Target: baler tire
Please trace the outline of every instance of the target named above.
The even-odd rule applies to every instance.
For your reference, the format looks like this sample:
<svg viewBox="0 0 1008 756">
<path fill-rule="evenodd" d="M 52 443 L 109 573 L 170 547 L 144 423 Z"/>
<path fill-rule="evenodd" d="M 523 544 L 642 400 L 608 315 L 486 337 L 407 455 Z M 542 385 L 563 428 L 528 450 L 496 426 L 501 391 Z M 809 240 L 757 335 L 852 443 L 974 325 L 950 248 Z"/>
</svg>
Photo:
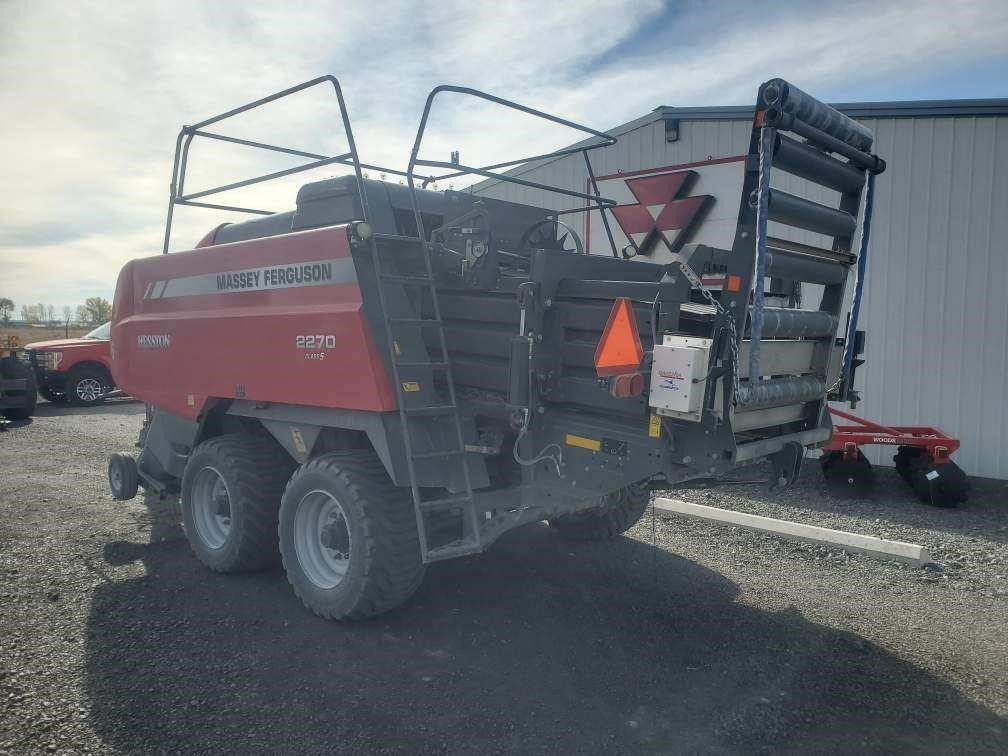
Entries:
<svg viewBox="0 0 1008 756">
<path fill-rule="evenodd" d="M 294 592 L 311 611 L 323 618 L 338 620 L 360 620 L 386 612 L 405 602 L 419 588 L 425 573 L 414 510 L 407 489 L 394 487 L 380 460 L 371 453 L 354 451 L 325 454 L 304 464 L 292 476 L 284 491 L 279 518 L 279 543 L 284 567 Z M 298 511 L 303 507 L 314 507 L 321 496 L 333 512 L 333 501 L 347 536 L 345 557 L 340 554 L 341 576 L 332 572 L 333 582 L 323 585 L 318 567 L 310 565 L 307 571 L 300 559 L 310 560 L 319 547 L 306 539 L 315 537 L 324 545 L 321 535 L 301 530 L 312 519 L 306 515 L 314 509 Z"/>
<path fill-rule="evenodd" d="M 277 535 L 277 519 L 281 495 L 293 467 L 291 458 L 276 445 L 265 439 L 239 435 L 224 435 L 204 441 L 192 452 L 186 465 L 181 484 L 181 513 L 186 536 L 195 555 L 205 566 L 217 572 L 232 573 L 260 570 L 276 564 L 278 560 Z M 215 547 L 201 536 L 196 519 L 201 514 L 194 510 L 193 490 L 198 474 L 209 469 L 222 480 L 226 490 L 228 507 L 227 530 L 220 545 Z"/>
<path fill-rule="evenodd" d="M 66 394 L 72 404 L 79 406 L 89 407 L 101 404 L 104 400 L 100 394 L 93 398 L 89 398 L 94 385 L 97 384 L 103 394 L 109 387 L 109 382 L 107 378 L 100 370 L 86 366 L 82 366 L 71 369 L 67 377 L 66 388 Z M 87 389 L 83 388 L 86 383 Z"/>
<path fill-rule="evenodd" d="M 630 485 L 602 498 L 603 503 L 593 508 L 548 519 L 549 525 L 563 538 L 568 540 L 589 541 L 600 541 L 613 539 L 627 531 L 642 518 L 650 503 L 650 489 L 646 486 Z"/>
<path fill-rule="evenodd" d="M 32 416 L 37 404 L 37 387 L 35 374 L 31 367 L 11 358 L 5 358 L 0 366 L 0 375 L 9 379 L 26 379 L 26 387 L 25 391 L 16 391 L 6 392 L 8 397 L 22 395 L 23 400 L 21 407 L 8 407 L 1 412 L 7 420 L 25 420 Z"/>
</svg>

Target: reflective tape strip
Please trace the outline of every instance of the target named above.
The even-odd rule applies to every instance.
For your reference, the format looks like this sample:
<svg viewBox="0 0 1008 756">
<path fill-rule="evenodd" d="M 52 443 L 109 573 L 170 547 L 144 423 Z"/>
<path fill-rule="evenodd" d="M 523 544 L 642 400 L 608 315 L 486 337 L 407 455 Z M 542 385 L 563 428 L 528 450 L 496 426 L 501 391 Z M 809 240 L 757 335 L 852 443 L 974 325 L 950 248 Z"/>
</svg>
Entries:
<svg viewBox="0 0 1008 756">
<path fill-rule="evenodd" d="M 596 452 L 600 451 L 601 447 L 601 441 L 566 433 L 565 442 L 568 446 L 572 446 L 589 450 Z"/>
</svg>

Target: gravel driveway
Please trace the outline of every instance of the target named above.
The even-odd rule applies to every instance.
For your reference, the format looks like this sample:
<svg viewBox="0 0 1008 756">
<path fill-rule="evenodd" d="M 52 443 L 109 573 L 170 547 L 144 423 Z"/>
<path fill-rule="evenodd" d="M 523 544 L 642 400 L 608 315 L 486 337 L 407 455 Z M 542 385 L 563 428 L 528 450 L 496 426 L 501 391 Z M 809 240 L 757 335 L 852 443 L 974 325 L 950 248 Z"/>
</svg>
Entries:
<svg viewBox="0 0 1008 756">
<path fill-rule="evenodd" d="M 892 472 L 881 470 L 873 500 L 853 502 L 831 500 L 814 463 L 794 489 L 771 496 L 758 484 L 674 492 L 683 499 L 925 543 L 944 568 L 916 569 L 695 521 L 647 517 L 627 537 L 602 545 L 569 544 L 538 524 L 507 535 L 484 556 L 433 565 L 415 598 L 391 614 L 348 626 L 320 620 L 300 606 L 279 569 L 240 577 L 212 574 L 192 558 L 170 504 L 151 500 L 115 504 L 106 491 L 106 455 L 131 448 L 142 418 L 142 405 L 119 401 L 93 410 L 41 405 L 35 420 L 0 433 L 0 752 L 394 752 L 398 753 L 965 752 L 1008 752 L 1008 486 L 980 481 L 965 509 L 947 512 L 919 506 Z"/>
</svg>

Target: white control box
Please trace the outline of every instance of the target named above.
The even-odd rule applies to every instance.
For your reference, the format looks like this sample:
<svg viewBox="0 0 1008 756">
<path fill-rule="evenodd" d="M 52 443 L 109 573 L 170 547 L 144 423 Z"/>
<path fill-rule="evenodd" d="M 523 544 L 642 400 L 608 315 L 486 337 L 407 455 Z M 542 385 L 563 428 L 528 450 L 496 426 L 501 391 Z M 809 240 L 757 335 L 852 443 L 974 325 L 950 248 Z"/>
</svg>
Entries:
<svg viewBox="0 0 1008 756">
<path fill-rule="evenodd" d="M 660 415 L 698 422 L 702 419 L 702 404 L 706 386 L 704 379 L 708 370 L 712 340 L 685 336 L 665 335 L 662 344 L 654 346 L 649 404 Z"/>
</svg>

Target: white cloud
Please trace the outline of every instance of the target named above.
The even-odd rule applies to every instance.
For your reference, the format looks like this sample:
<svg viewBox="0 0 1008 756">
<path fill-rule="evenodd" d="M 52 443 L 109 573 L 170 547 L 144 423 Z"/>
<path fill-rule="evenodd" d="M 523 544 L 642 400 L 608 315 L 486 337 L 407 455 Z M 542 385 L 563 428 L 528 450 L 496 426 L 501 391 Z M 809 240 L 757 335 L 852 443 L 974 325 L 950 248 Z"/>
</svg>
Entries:
<svg viewBox="0 0 1008 756">
<path fill-rule="evenodd" d="M 405 163 L 426 93 L 437 83 L 472 85 L 603 129 L 628 120 L 660 104 L 712 104 L 749 102 L 759 81 L 776 74 L 788 77 L 820 96 L 856 99 L 863 87 L 877 92 L 884 81 L 897 99 L 902 75 L 962 66 L 1002 54 L 1008 7 L 1002 2 L 858 4 L 755 14 L 751 4 L 684 4 L 672 13 L 660 1 L 595 3 L 469 2 L 418 3 L 395 2 L 278 4 L 274 2 L 36 3 L 6 9 L 0 40 L 0 138 L 3 170 L 0 196 L 0 293 L 18 300 L 74 304 L 92 294 L 110 295 L 122 262 L 159 251 L 175 137 L 181 125 L 328 71 L 342 80 L 363 160 L 400 167 Z M 423 153 L 440 159 L 458 147 L 470 164 L 535 153 L 575 140 L 575 135 L 444 98 Z M 337 110 L 330 94 L 318 90 L 228 124 L 226 133 L 332 153 L 344 148 Z M 208 187 L 291 164 L 281 159 L 264 161 L 237 146 L 201 145 L 194 150 L 189 190 Z M 290 208 L 303 175 L 233 194 L 235 203 L 278 209 Z M 221 219 L 216 213 L 182 210 L 173 234 L 177 247 L 190 244 Z"/>
</svg>

